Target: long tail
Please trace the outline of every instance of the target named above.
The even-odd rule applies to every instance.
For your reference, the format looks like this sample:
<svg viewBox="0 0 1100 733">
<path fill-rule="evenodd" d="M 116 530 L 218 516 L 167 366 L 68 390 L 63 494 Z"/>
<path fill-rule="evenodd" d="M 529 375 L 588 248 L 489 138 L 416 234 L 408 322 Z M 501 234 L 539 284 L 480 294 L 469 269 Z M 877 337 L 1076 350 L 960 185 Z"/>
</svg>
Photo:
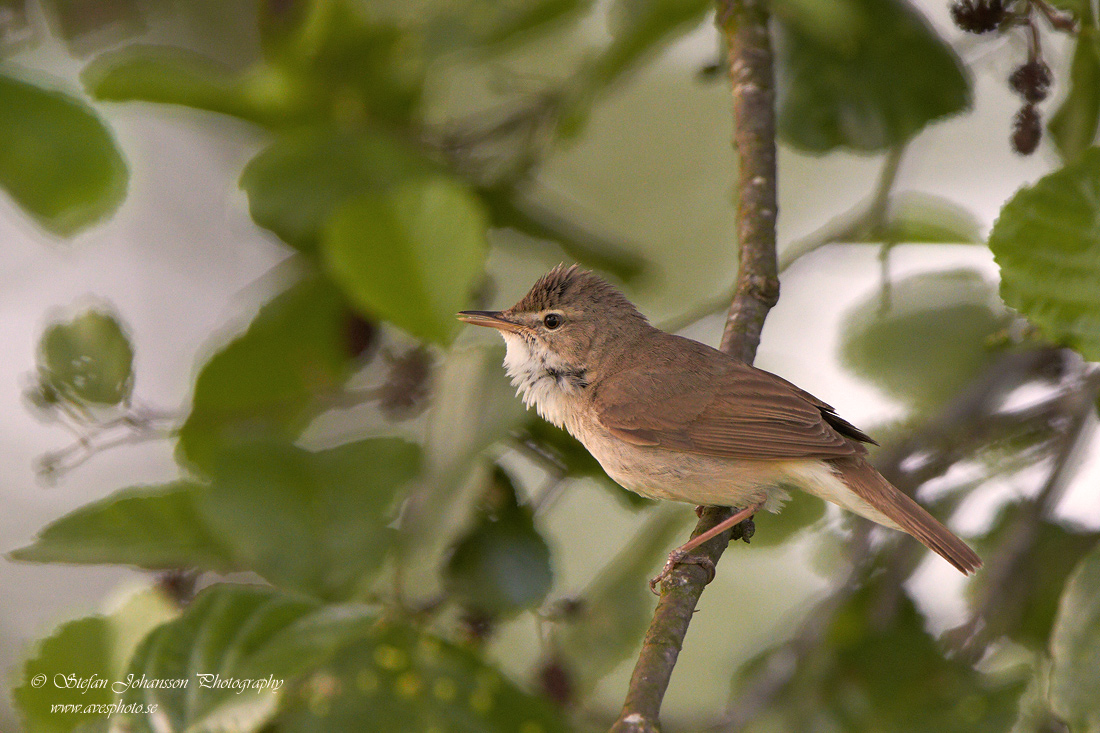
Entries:
<svg viewBox="0 0 1100 733">
<path fill-rule="evenodd" d="M 829 460 L 843 480 L 859 498 L 890 519 L 901 529 L 914 537 L 966 575 L 972 573 L 982 566 L 982 560 L 970 547 L 931 515 L 911 498 L 897 489 L 862 457 Z"/>
</svg>

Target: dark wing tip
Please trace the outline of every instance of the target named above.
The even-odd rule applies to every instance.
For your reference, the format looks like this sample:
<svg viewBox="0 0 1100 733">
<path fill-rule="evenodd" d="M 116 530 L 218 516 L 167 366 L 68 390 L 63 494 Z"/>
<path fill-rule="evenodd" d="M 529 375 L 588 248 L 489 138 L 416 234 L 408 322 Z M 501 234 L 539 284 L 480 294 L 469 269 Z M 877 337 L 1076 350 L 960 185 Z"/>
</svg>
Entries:
<svg viewBox="0 0 1100 733">
<path fill-rule="evenodd" d="M 875 445 L 879 445 L 876 441 L 864 432 L 839 416 L 830 408 L 819 407 L 823 418 L 829 426 L 845 437 L 864 443 Z"/>
</svg>

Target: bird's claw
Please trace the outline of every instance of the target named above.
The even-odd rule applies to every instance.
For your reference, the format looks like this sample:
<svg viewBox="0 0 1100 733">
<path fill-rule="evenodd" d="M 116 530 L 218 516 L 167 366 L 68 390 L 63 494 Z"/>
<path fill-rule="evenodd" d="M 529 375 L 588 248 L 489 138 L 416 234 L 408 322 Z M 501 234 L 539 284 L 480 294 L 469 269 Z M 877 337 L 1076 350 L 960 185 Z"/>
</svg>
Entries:
<svg viewBox="0 0 1100 733">
<path fill-rule="evenodd" d="M 752 517 L 749 517 L 733 527 L 731 533 L 730 542 L 740 539 L 749 544 L 751 539 L 755 533 L 755 525 Z"/>
<path fill-rule="evenodd" d="M 678 564 L 683 563 L 699 565 L 707 574 L 706 585 L 715 579 L 716 571 L 715 564 L 707 557 L 691 555 L 678 548 L 671 552 L 661 572 L 649 582 L 650 589 L 656 595 L 660 595 L 657 586 L 669 576 Z"/>
</svg>

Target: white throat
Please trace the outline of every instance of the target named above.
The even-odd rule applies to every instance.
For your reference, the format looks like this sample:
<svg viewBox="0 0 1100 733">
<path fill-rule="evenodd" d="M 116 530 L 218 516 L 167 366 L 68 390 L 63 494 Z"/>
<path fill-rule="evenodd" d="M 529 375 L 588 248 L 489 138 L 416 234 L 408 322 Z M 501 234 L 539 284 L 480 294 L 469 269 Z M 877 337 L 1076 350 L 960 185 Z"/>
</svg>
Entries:
<svg viewBox="0 0 1100 733">
<path fill-rule="evenodd" d="M 541 417 L 559 427 L 564 427 L 569 410 L 569 403 L 587 384 L 584 373 L 566 364 L 550 351 L 543 349 L 531 349 L 525 340 L 517 334 L 502 332 L 507 348 L 504 364 L 507 373 L 527 407 L 534 406 Z"/>
</svg>

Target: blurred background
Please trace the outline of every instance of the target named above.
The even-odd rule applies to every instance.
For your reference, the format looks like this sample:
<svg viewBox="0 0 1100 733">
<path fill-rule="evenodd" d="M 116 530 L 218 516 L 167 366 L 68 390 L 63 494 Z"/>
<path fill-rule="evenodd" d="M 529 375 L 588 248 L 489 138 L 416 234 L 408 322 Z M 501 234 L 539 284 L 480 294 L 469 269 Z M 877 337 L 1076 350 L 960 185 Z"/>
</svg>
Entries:
<svg viewBox="0 0 1100 733">
<path fill-rule="evenodd" d="M 0 605 L 1 730 L 95 730 L 104 720 L 48 712 L 59 691 L 28 688 L 31 670 L 184 673 L 141 640 L 150 631 L 187 649 L 183 618 L 233 634 L 211 598 L 239 582 L 271 584 L 265 603 L 291 605 L 303 617 L 350 603 L 365 625 L 340 630 L 285 670 L 289 689 L 242 727 L 386 730 L 601 730 L 615 719 L 654 600 L 644 583 L 695 522 L 690 506 L 654 506 L 615 487 L 575 442 L 527 414 L 503 375 L 499 338 L 452 321 L 457 309 L 509 307 L 553 264 L 579 262 L 616 282 L 654 323 L 717 346 L 736 267 L 731 98 L 712 6 L 687 0 L 541 0 L 537 2 L 294 0 L 0 0 L 0 241 L 0 466 Z M 980 551 L 988 568 L 970 581 L 908 539 L 872 530 L 814 499 L 798 497 L 782 515 L 759 517 L 752 545 L 731 548 L 699 605 L 664 706 L 664 730 L 1063 730 L 1067 719 L 1100 725 L 1063 670 L 1052 637 L 1074 640 L 1057 609 L 1076 608 L 1067 580 L 1100 533 L 1100 449 L 1093 437 L 1097 383 L 1085 360 L 1005 307 L 988 235 L 1006 200 L 1059 168 L 1087 163 L 1100 97 L 1091 4 L 1008 3 L 1039 30 L 1050 96 L 1030 104 L 1006 80 L 1036 53 L 1026 24 L 967 34 L 941 1 L 777 0 L 782 297 L 769 316 L 756 363 L 819 396 L 883 443 L 879 465 Z M 1028 156 L 1018 154 L 1023 104 L 1056 123 Z M 403 676 L 382 649 L 405 649 L 420 680 L 457 679 L 459 694 Z M 225 647 L 205 663 L 240 677 L 240 649 Z M 480 680 L 492 678 L 503 704 L 479 711 Z M 426 638 L 444 644 L 444 662 L 416 661 Z M 204 716 L 240 702 L 212 695 L 196 703 Z M 377 662 L 381 682 L 362 683 L 359 659 Z M 179 728 L 202 718 L 164 701 Z M 347 685 L 326 697 L 319 672 Z M 538 728 L 521 728 L 521 711 L 538 710 Z M 1076 17 L 1076 36 L 1047 19 Z M 1005 252 L 1023 235 L 1004 226 Z"/>
</svg>

